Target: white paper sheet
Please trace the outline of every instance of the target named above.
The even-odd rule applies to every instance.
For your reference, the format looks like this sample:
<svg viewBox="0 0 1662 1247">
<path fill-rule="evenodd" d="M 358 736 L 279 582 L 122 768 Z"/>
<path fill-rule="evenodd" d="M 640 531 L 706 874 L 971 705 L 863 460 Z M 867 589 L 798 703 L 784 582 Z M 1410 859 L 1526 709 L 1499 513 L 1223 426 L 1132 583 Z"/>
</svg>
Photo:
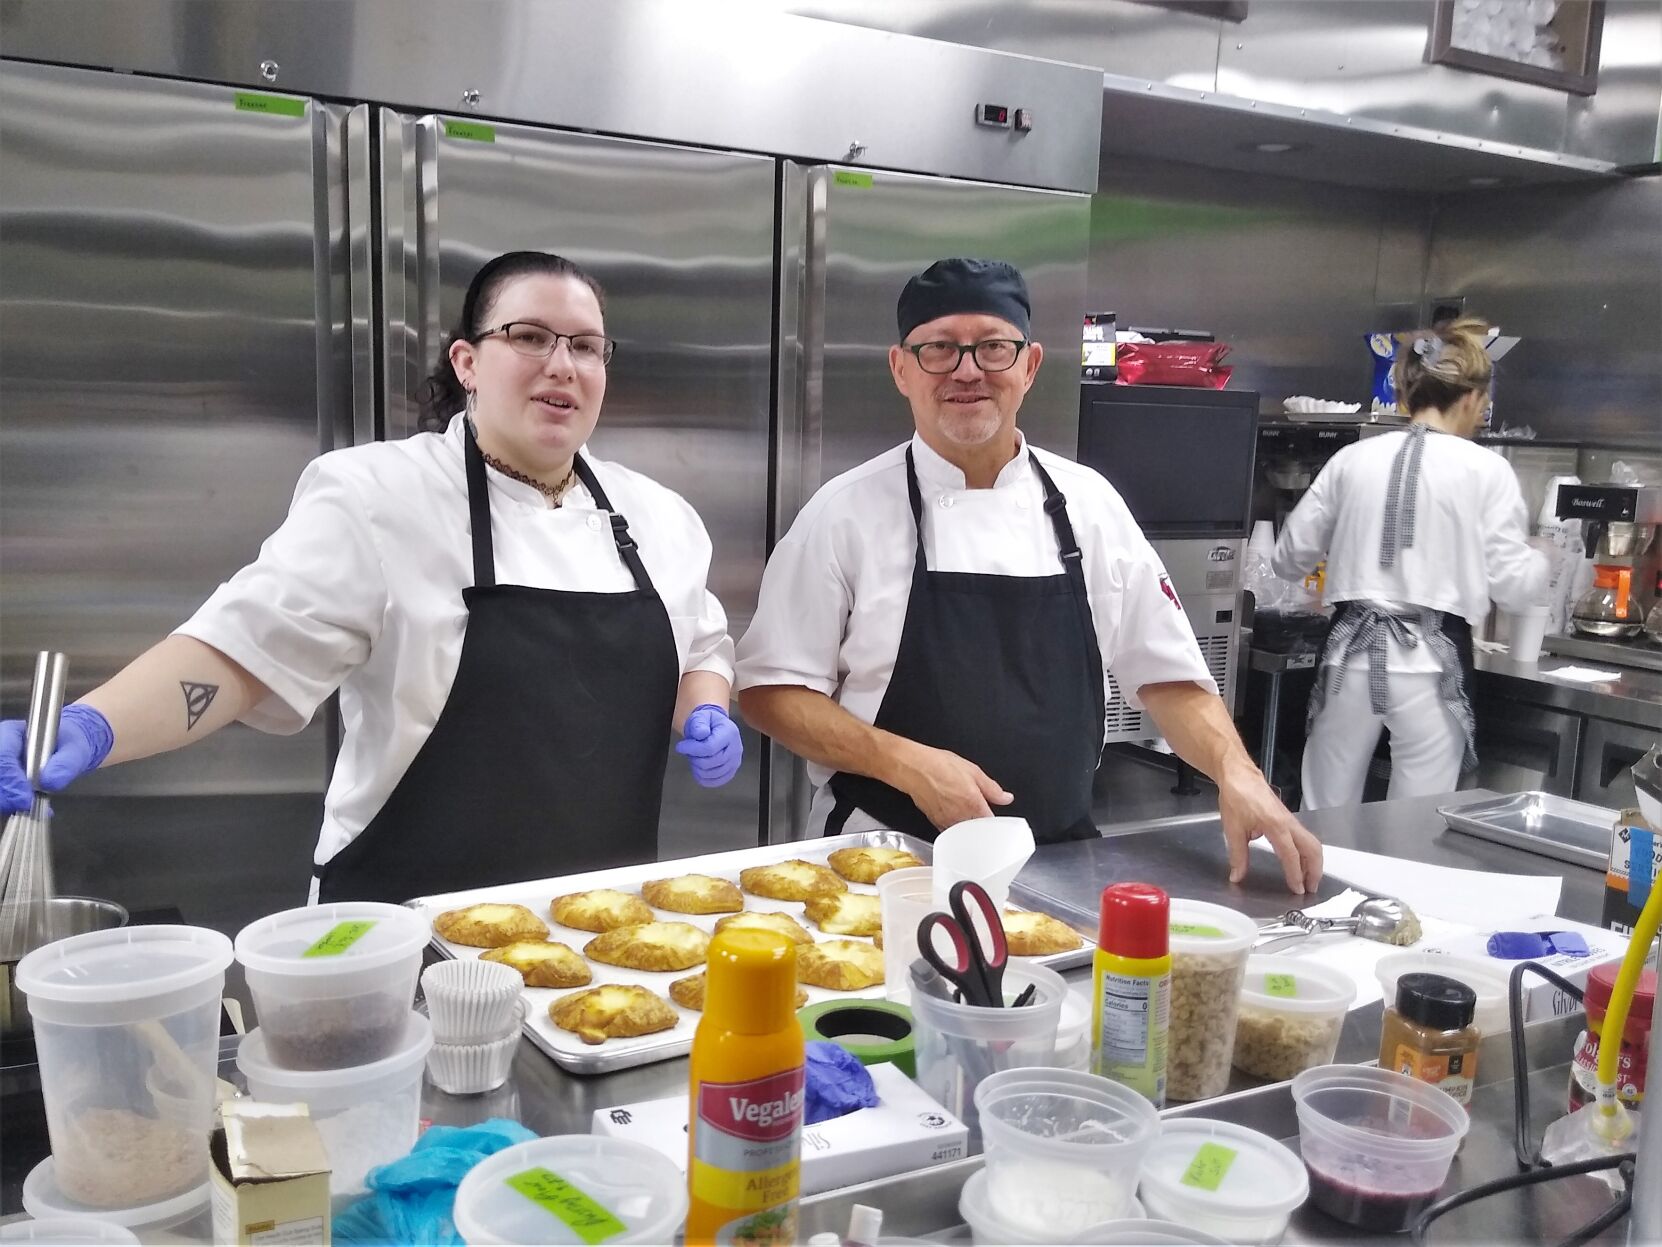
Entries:
<svg viewBox="0 0 1662 1247">
<path fill-rule="evenodd" d="M 1544 670 L 1538 673 L 1544 678 L 1568 682 L 1589 684 L 1617 680 L 1622 674 L 1618 671 L 1577 666 L 1573 665 L 1550 670 Z"/>
</svg>

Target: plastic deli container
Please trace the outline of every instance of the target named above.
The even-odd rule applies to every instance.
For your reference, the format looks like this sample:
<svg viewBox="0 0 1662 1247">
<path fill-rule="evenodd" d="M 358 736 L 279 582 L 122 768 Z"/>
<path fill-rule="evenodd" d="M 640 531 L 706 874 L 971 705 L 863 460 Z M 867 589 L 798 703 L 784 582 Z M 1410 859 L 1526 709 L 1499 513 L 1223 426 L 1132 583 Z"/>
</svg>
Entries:
<svg viewBox="0 0 1662 1247">
<path fill-rule="evenodd" d="M 1066 983 L 1057 973 L 1042 964 L 1009 964 L 1002 981 L 1006 1002 L 1013 1001 L 1029 984 L 1037 987 L 1032 1003 L 1021 1008 L 993 1009 L 943 1000 L 925 993 L 914 993 L 912 1004 L 917 1082 L 929 1095 L 969 1127 L 972 1143 L 981 1138 L 973 1094 L 982 1080 L 1001 1070 L 1052 1065 L 1063 998 L 1069 993 Z"/>
<path fill-rule="evenodd" d="M 1037 1233 L 1030 1228 L 1008 1223 L 999 1219 L 988 1201 L 987 1170 L 981 1168 L 967 1179 L 960 1193 L 959 1212 L 970 1229 L 973 1242 L 981 1247 L 1009 1247 L 1013 1245 L 1052 1244 L 1059 1242 L 1092 1242 L 1097 1240 L 1087 1238 L 1059 1239 L 1055 1236 Z M 1133 1197 L 1121 1220 L 1090 1227 L 1084 1234 L 1107 1225 L 1145 1224 L 1142 1204 Z M 885 1236 L 879 1241 L 884 1247 L 891 1242 L 906 1242 L 911 1240 L 893 1240 Z"/>
<path fill-rule="evenodd" d="M 1269 1136 L 1235 1124 L 1201 1119 L 1166 1121 L 1160 1136 L 1144 1157 L 1140 1192 L 1150 1217 L 1177 1223 L 1238 1245 L 1278 1243 L 1285 1232 L 1291 1216 L 1310 1193 L 1305 1166 L 1293 1151 Z"/>
<path fill-rule="evenodd" d="M 993 1219 L 1040 1236 L 1040 1241 L 1057 1241 L 1100 1222 L 1123 1217 L 1135 1194 L 1142 1156 L 1162 1130 L 1158 1113 L 1142 1095 L 1096 1075 L 1069 1070 L 1040 1068 L 1011 1070 L 986 1077 L 974 1092 L 985 1152 L 986 1204 Z"/>
<path fill-rule="evenodd" d="M 1228 907 L 1173 897 L 1170 902 L 1170 951 L 1172 958 L 1172 979 L 1167 1061 L 1167 1096 L 1169 1100 L 1190 1101 L 1218 1096 L 1227 1089 L 1232 1063 L 1238 1001 L 1247 961 L 1258 932 L 1255 921 Z"/>
<path fill-rule="evenodd" d="M 1428 953 L 1404 952 L 1383 957 L 1375 966 L 1375 974 L 1381 986 L 1386 1008 L 1396 999 L 1397 980 L 1403 975 L 1413 973 L 1430 973 L 1453 979 L 1470 987 L 1478 998 L 1473 1022 L 1485 1037 L 1509 1031 L 1509 967 L 1465 958 Z"/>
<path fill-rule="evenodd" d="M 92 1218 L 55 1217 L 0 1226 L 0 1243 L 52 1244 L 67 1247 L 88 1247 L 99 1244 L 138 1244 L 141 1240 L 131 1230 L 111 1222 Z"/>
<path fill-rule="evenodd" d="M 235 944 L 237 960 L 244 965 L 258 1020 L 273 1062 L 291 1070 L 335 1070 L 365 1064 L 389 1055 L 398 1047 L 413 1000 L 422 951 L 431 936 L 428 922 L 409 908 L 376 902 L 344 902 L 286 910 L 260 919 L 239 931 Z"/>
<path fill-rule="evenodd" d="M 1233 1065 L 1247 1074 L 1270 1081 L 1285 1081 L 1305 1070 L 1333 1062 L 1347 1013 L 1358 991 L 1350 976 L 1331 967 L 1282 956 L 1258 954 L 1249 957 L 1242 989 L 1233 1052 Z"/>
<path fill-rule="evenodd" d="M 643 1143 L 598 1136 L 561 1134 L 510 1146 L 473 1167 L 456 1192 L 453 1217 L 457 1232 L 466 1244 L 672 1243 L 676 1238 L 688 1208 L 687 1182 L 675 1162 Z"/>
<path fill-rule="evenodd" d="M 218 932 L 187 926 L 163 925 L 129 927 L 69 937 L 29 953 L 16 967 L 16 985 L 29 996 L 52 1156 L 53 1212 L 133 1214 L 146 1223 L 151 1209 L 169 1210 L 180 1200 L 194 1207 L 206 1202 L 209 1165 L 207 1141 L 214 1109 L 220 1001 L 231 954 L 231 942 Z"/>
<path fill-rule="evenodd" d="M 1148 1219 L 1128 1219 L 1096 1225 L 1066 1241 L 1073 1244 L 1115 1245 L 1119 1247 L 1177 1247 L 1181 1245 L 1200 1245 L 1204 1247 L 1230 1247 L 1229 1241 L 1193 1230 L 1173 1222 Z"/>
<path fill-rule="evenodd" d="M 1444 1091 L 1395 1072 L 1363 1066 L 1330 1065 L 1303 1072 L 1293 1080 L 1292 1089 L 1300 1125 L 1300 1148 L 1310 1181 L 1310 1203 L 1339 1220 L 1377 1234 L 1408 1230 L 1418 1216 L 1438 1198 L 1456 1152 L 1471 1123 L 1465 1108 Z"/>
<path fill-rule="evenodd" d="M 365 1191 L 364 1179 L 370 1169 L 399 1158 L 409 1151 L 418 1136 L 424 1066 L 433 1041 L 427 1017 L 406 1009 L 402 1030 L 392 1054 L 374 1062 L 332 1071 L 295 1071 L 278 1066 L 272 1059 L 263 1027 L 242 1037 L 236 1060 L 254 1099 L 277 1103 L 305 1102 L 318 1130 L 331 1164 L 331 1193 L 348 1196 Z"/>
</svg>

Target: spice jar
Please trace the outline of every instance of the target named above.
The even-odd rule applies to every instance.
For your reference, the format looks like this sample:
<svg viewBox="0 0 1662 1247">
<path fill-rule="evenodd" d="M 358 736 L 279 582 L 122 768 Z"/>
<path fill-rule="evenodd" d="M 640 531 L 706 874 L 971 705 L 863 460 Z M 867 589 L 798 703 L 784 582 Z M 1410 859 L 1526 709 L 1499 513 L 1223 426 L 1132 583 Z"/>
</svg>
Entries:
<svg viewBox="0 0 1662 1247">
<path fill-rule="evenodd" d="M 1597 1068 L 1602 1033 L 1606 1014 L 1620 963 L 1611 963 L 1589 971 L 1583 1004 L 1586 1011 L 1587 1026 L 1578 1037 L 1569 1076 L 1569 1107 L 1572 1112 L 1596 1099 Z M 1636 987 L 1621 1043 L 1616 1084 L 1618 1097 L 1630 1108 L 1639 1108 L 1644 1096 L 1648 1046 L 1657 981 L 1656 971 L 1645 968 Z"/>
<path fill-rule="evenodd" d="M 1394 1006 L 1385 1010 L 1379 1059 L 1380 1066 L 1438 1087 L 1469 1110 L 1481 1034 L 1473 1024 L 1477 1002 L 1475 993 L 1466 984 L 1436 974 L 1414 973 L 1399 978 Z"/>
</svg>

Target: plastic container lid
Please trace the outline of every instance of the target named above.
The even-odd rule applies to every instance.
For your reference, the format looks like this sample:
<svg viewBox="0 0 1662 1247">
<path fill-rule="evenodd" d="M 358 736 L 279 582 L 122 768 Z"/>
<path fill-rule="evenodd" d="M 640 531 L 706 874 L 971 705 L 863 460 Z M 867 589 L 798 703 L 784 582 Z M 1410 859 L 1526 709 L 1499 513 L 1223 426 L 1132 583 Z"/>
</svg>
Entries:
<svg viewBox="0 0 1662 1247">
<path fill-rule="evenodd" d="M 688 1208 L 687 1183 L 676 1163 L 646 1144 L 601 1136 L 560 1134 L 508 1147 L 472 1168 L 456 1193 L 453 1218 L 457 1231 L 467 1244 L 554 1244 L 642 1242 L 660 1244 L 673 1242 Z M 614 1228 L 602 1237 L 594 1237 L 596 1221 Z M 587 1236 L 574 1229 L 572 1221 L 583 1220 Z"/>
<path fill-rule="evenodd" d="M 38 1219 L 95 1219 L 133 1230 L 167 1228 L 193 1216 L 208 1205 L 210 1198 L 210 1184 L 205 1181 L 199 1186 L 166 1200 L 125 1209 L 93 1208 L 73 1200 L 62 1192 L 56 1181 L 53 1157 L 49 1156 L 34 1167 L 25 1178 L 22 1191 L 23 1208 L 29 1215 Z"/>
<path fill-rule="evenodd" d="M 1165 1120 L 1161 1134 L 1144 1154 L 1141 1183 L 1145 1203 L 1157 1216 L 1202 1221 L 1201 1227 L 1230 1237 L 1258 1241 L 1272 1238 L 1310 1193 L 1304 1162 L 1286 1146 L 1265 1134 L 1231 1123 L 1203 1119 Z M 1246 1222 L 1259 1223 L 1256 1234 L 1231 1233 L 1231 1224 L 1244 1230 Z"/>
<path fill-rule="evenodd" d="M 1170 951 L 1174 954 L 1225 954 L 1241 952 L 1250 948 L 1256 940 L 1259 928 L 1253 920 L 1240 912 L 1221 905 L 1174 897 L 1170 902 Z"/>
<path fill-rule="evenodd" d="M 1475 1023 L 1485 1034 L 1502 1032 L 1509 1028 L 1508 971 L 1504 965 L 1472 959 L 1429 953 L 1404 952 L 1390 954 L 1376 963 L 1375 970 L 1387 1007 L 1394 1001 L 1397 981 L 1408 973 L 1433 973 L 1464 983 L 1476 993 Z"/>
<path fill-rule="evenodd" d="M 291 909 L 262 918 L 241 929 L 235 940 L 236 960 L 255 972 L 308 977 L 390 966 L 420 950 L 432 936 L 426 919 L 407 907 L 377 902 L 343 902 Z"/>
<path fill-rule="evenodd" d="M 1061 1241 L 1095 1242 L 1100 1240 L 1081 1237 L 1062 1240 L 1053 1235 L 1018 1227 L 999 1217 L 993 1207 L 988 1191 L 989 1173 L 983 1167 L 967 1178 L 960 1192 L 959 1212 L 971 1229 L 976 1242 L 982 1244 L 1049 1244 Z M 1146 1224 L 1144 1206 L 1133 1196 L 1122 1219 L 1086 1228 L 1081 1234 L 1088 1234 L 1107 1225 L 1132 1224 Z M 1201 1239 L 1194 1241 L 1209 1242 L 1213 1240 Z"/>
<path fill-rule="evenodd" d="M 89 1217 L 54 1217 L 0 1226 L 0 1243 L 29 1243 L 61 1245 L 65 1247 L 88 1247 L 95 1244 L 137 1244 L 141 1241 L 131 1230 L 111 1222 Z"/>
<path fill-rule="evenodd" d="M 1165 891 L 1152 885 L 1137 883 L 1118 883 L 1104 888 L 1101 896 L 1098 947 L 1117 955 L 1135 959 L 1156 959 L 1166 956 L 1169 950 L 1169 897 Z"/>
<path fill-rule="evenodd" d="M 1410 973 L 1398 978 L 1394 1007 L 1401 1016 L 1421 1026 L 1440 1031 L 1460 1030 L 1471 1025 L 1475 1016 L 1477 1000 L 1475 992 L 1463 982 L 1440 975 L 1428 973 Z"/>
<path fill-rule="evenodd" d="M 1287 1014 L 1334 1014 L 1347 1012 L 1358 993 L 1356 984 L 1348 974 L 1326 965 L 1272 954 L 1255 954 L 1249 957 L 1241 991 L 1241 1003 L 1263 1010 Z"/>
<path fill-rule="evenodd" d="M 27 954 L 17 966 L 15 983 L 29 998 L 31 1014 L 39 1020 L 86 1024 L 117 1023 L 166 1016 L 218 995 L 231 959 L 231 942 L 219 932 L 185 925 L 141 925 L 91 932 L 62 939 Z"/>
<path fill-rule="evenodd" d="M 333 1070 L 292 1070 L 276 1065 L 269 1056 L 264 1036 L 258 1028 L 246 1034 L 239 1043 L 236 1061 L 245 1078 L 263 1090 L 253 1093 L 260 1096 L 267 1089 L 306 1102 L 318 1115 L 375 1099 L 398 1090 L 420 1072 L 433 1045 L 431 1022 L 426 1016 L 412 1010 L 397 1049 L 390 1055 L 370 1063 Z"/>
</svg>

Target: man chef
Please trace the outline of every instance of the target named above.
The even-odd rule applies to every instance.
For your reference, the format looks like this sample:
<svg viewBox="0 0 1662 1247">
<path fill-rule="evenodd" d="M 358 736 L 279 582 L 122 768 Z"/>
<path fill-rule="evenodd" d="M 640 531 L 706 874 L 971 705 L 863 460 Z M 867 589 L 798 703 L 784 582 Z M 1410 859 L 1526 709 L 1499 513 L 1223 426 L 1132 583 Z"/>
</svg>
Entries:
<svg viewBox="0 0 1662 1247">
<path fill-rule="evenodd" d="M 736 685 L 747 720 L 807 760 L 815 793 L 810 826 L 828 835 L 886 827 L 931 840 L 946 826 L 996 812 L 1024 817 L 1041 844 L 1094 836 L 1091 782 L 1102 751 L 1108 676 L 1152 717 L 1177 754 L 1216 781 L 1232 882 L 1245 877 L 1250 839 L 1267 837 L 1294 892 L 1313 889 L 1321 877 L 1321 845 L 1281 804 L 1243 748 L 1163 567 L 1115 490 L 1097 472 L 1029 444 L 1017 427 L 1018 412 L 1043 360 L 1042 346 L 1030 338 L 1031 301 L 1021 272 L 1003 262 L 956 258 L 938 261 L 906 283 L 897 304 L 898 342 L 888 350 L 892 377 L 910 406 L 916 431 L 910 440 L 829 481 L 808 502 L 769 558 L 753 623 L 738 648 Z"/>
</svg>

